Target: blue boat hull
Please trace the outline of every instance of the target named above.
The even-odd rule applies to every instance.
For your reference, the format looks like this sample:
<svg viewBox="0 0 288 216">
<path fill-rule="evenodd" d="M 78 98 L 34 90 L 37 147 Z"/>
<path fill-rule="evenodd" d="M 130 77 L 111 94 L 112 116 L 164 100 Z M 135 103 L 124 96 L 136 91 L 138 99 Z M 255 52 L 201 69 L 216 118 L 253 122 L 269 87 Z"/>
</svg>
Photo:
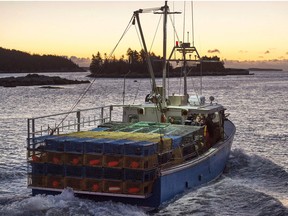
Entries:
<svg viewBox="0 0 288 216">
<path fill-rule="evenodd" d="M 224 143 L 214 152 L 211 151 L 204 155 L 196 161 L 187 164 L 183 167 L 179 167 L 169 172 L 163 172 L 168 174 L 161 176 L 160 180 L 161 194 L 161 203 L 171 200 L 175 195 L 183 193 L 185 190 L 190 189 L 209 182 L 215 179 L 220 176 L 225 168 L 225 166 L 229 157 L 231 147 L 233 138 L 232 138 Z"/>
</svg>

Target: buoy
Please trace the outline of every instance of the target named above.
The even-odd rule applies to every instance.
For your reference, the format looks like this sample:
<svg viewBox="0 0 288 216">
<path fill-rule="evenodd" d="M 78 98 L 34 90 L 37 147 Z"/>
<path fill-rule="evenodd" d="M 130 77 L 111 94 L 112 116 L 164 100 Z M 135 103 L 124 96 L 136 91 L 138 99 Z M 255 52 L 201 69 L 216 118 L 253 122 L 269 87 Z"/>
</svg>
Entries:
<svg viewBox="0 0 288 216">
<path fill-rule="evenodd" d="M 100 164 L 100 160 L 96 159 L 95 160 L 91 160 L 89 161 L 89 165 L 94 166 Z"/>
<path fill-rule="evenodd" d="M 118 186 L 112 186 L 108 188 L 108 191 L 111 192 L 120 192 L 121 190 L 122 189 Z"/>
<path fill-rule="evenodd" d="M 162 113 L 161 116 L 161 123 L 166 123 L 167 119 L 164 113 Z"/>
<path fill-rule="evenodd" d="M 72 163 L 73 165 L 77 165 L 79 162 L 79 158 L 73 158 Z"/>
<path fill-rule="evenodd" d="M 130 165 L 131 168 L 139 168 L 140 164 L 138 162 L 134 161 L 132 161 Z"/>
<path fill-rule="evenodd" d="M 204 128 L 204 137 L 208 136 L 207 135 L 207 125 L 205 125 Z"/>
<path fill-rule="evenodd" d="M 94 185 L 93 183 L 92 190 L 94 191 L 98 191 L 99 189 L 99 185 L 95 183 Z"/>
<path fill-rule="evenodd" d="M 140 192 L 140 188 L 134 187 L 128 189 L 128 193 L 129 193 L 133 194 L 138 193 Z"/>
<path fill-rule="evenodd" d="M 52 186 L 55 188 L 58 188 L 59 186 L 59 182 L 55 180 L 52 182 Z"/>
<path fill-rule="evenodd" d="M 39 162 L 40 161 L 40 157 L 36 156 L 37 155 L 32 155 L 32 160 L 35 162 Z"/>
<path fill-rule="evenodd" d="M 207 130 L 207 125 L 205 125 L 204 130 L 204 137 L 205 137 L 208 148 L 210 148 L 211 144 L 211 137 L 209 135 L 208 128 Z"/>
<path fill-rule="evenodd" d="M 109 163 L 108 161 L 108 166 L 111 167 L 115 167 L 119 165 L 119 161 L 110 161 Z"/>
<path fill-rule="evenodd" d="M 61 162 L 59 158 L 55 157 L 54 156 L 52 160 L 54 164 L 60 164 L 60 162 Z"/>
</svg>

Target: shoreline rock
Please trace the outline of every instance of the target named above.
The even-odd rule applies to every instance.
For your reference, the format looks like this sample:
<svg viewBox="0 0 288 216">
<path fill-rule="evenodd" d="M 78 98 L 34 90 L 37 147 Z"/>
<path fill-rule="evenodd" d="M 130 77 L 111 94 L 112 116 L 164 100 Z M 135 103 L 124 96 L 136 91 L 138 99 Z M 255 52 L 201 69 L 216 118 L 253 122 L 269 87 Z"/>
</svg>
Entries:
<svg viewBox="0 0 288 216">
<path fill-rule="evenodd" d="M 27 76 L 23 77 L 12 77 L 0 78 L 0 86 L 7 87 L 26 86 L 48 85 L 62 85 L 77 84 L 90 83 L 90 81 L 89 81 L 69 80 L 65 78 L 62 78 L 58 76 L 51 76 L 53 77 L 43 75 L 33 74 L 28 74 Z"/>
<path fill-rule="evenodd" d="M 202 71 L 204 72 L 196 71 L 192 71 L 187 74 L 188 77 L 199 76 L 219 76 L 238 75 L 255 75 L 252 73 L 250 73 L 250 71 L 246 69 L 234 68 L 226 68 L 222 71 Z M 123 75 L 107 73 L 103 73 L 99 74 L 90 74 L 86 77 L 101 78 L 122 78 L 124 77 Z M 146 74 L 132 73 L 125 75 L 126 78 L 150 78 L 148 71 Z M 181 68 L 177 68 L 172 71 L 169 72 L 169 76 L 170 78 L 174 77 L 178 77 L 182 74 L 181 72 Z M 160 78 L 162 77 L 162 73 L 156 73 L 155 76 L 156 78 Z"/>
</svg>

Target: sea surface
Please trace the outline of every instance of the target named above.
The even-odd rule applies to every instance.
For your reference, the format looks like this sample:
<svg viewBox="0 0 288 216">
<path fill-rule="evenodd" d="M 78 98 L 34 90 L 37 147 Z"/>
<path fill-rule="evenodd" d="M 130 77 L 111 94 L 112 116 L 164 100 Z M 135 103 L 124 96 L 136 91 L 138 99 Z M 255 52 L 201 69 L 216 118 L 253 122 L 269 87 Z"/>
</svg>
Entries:
<svg viewBox="0 0 288 216">
<path fill-rule="evenodd" d="M 31 196 L 31 190 L 27 188 L 26 138 L 27 134 L 27 118 L 69 111 L 80 95 L 87 88 L 87 84 L 62 86 L 57 89 L 46 89 L 39 86 L 8 88 L 0 87 L 0 208 L 0 215 L 21 215 L 46 216 L 67 215 L 132 216 L 153 215 L 157 216 L 182 215 L 215 215 L 219 216 L 230 215 L 245 216 L 254 215 L 281 216 L 288 215 L 288 72 L 273 72 L 266 71 L 247 76 L 240 76 L 202 77 L 203 88 L 202 93 L 208 99 L 210 95 L 214 96 L 216 102 L 225 105 L 230 119 L 236 124 L 237 130 L 227 168 L 222 176 L 209 184 L 191 190 L 179 196 L 156 212 L 146 213 L 141 209 L 133 206 L 109 202 L 99 203 L 74 197 L 73 192 L 68 190 L 57 196 Z M 123 79 L 97 79 L 76 109 L 123 103 Z M 126 88 L 125 103 L 138 104 L 144 102 L 145 96 L 149 93 L 151 85 L 149 79 L 126 79 Z M 45 75 L 52 76 L 56 75 L 70 79 L 93 80 L 85 76 L 89 73 L 53 73 Z M 200 77 L 188 78 L 188 86 L 190 95 L 200 92 Z M 181 93 L 178 87 L 184 84 L 177 77 L 169 80 L 170 93 Z M 10 76 L 12 74 L 0 74 L 0 78 Z M 23 76 L 26 74 L 13 74 L 13 76 Z M 158 83 L 162 79 L 157 79 Z"/>
</svg>

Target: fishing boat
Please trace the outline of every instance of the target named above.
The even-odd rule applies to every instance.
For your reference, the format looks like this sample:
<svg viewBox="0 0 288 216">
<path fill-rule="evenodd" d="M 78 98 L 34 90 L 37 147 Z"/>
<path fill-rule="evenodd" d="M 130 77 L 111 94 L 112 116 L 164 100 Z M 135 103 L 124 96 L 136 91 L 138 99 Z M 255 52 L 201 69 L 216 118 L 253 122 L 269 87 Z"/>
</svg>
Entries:
<svg viewBox="0 0 288 216">
<path fill-rule="evenodd" d="M 186 76 L 184 74 L 184 95 L 166 95 L 166 66 L 172 60 L 171 56 L 174 51 L 180 52 L 184 58 L 183 69 L 187 68 L 188 63 L 186 54 L 195 52 L 199 56 L 196 48 L 188 43 L 176 43 L 169 58 L 166 58 L 166 32 L 167 14 L 171 13 L 166 1 L 164 6 L 146 10 L 138 10 L 133 13 L 133 22 L 137 22 L 147 58 L 147 64 L 152 80 L 151 91 L 143 100 L 143 104 L 135 105 L 113 105 L 69 111 L 69 112 L 31 118 L 28 119 L 27 158 L 28 164 L 28 187 L 32 189 L 32 195 L 43 194 L 59 194 L 66 188 L 72 188 L 75 195 L 100 201 L 109 201 L 125 203 L 153 209 L 158 208 L 168 203 L 176 196 L 213 180 L 221 175 L 228 160 L 236 128 L 232 122 L 227 118 L 226 110 L 221 104 L 215 103 L 213 95 L 207 99 L 201 95 L 188 95 L 187 90 Z M 156 86 L 153 69 L 141 27 L 139 14 L 152 11 L 163 14 L 164 26 L 163 61 L 163 81 L 162 86 Z"/>
</svg>

